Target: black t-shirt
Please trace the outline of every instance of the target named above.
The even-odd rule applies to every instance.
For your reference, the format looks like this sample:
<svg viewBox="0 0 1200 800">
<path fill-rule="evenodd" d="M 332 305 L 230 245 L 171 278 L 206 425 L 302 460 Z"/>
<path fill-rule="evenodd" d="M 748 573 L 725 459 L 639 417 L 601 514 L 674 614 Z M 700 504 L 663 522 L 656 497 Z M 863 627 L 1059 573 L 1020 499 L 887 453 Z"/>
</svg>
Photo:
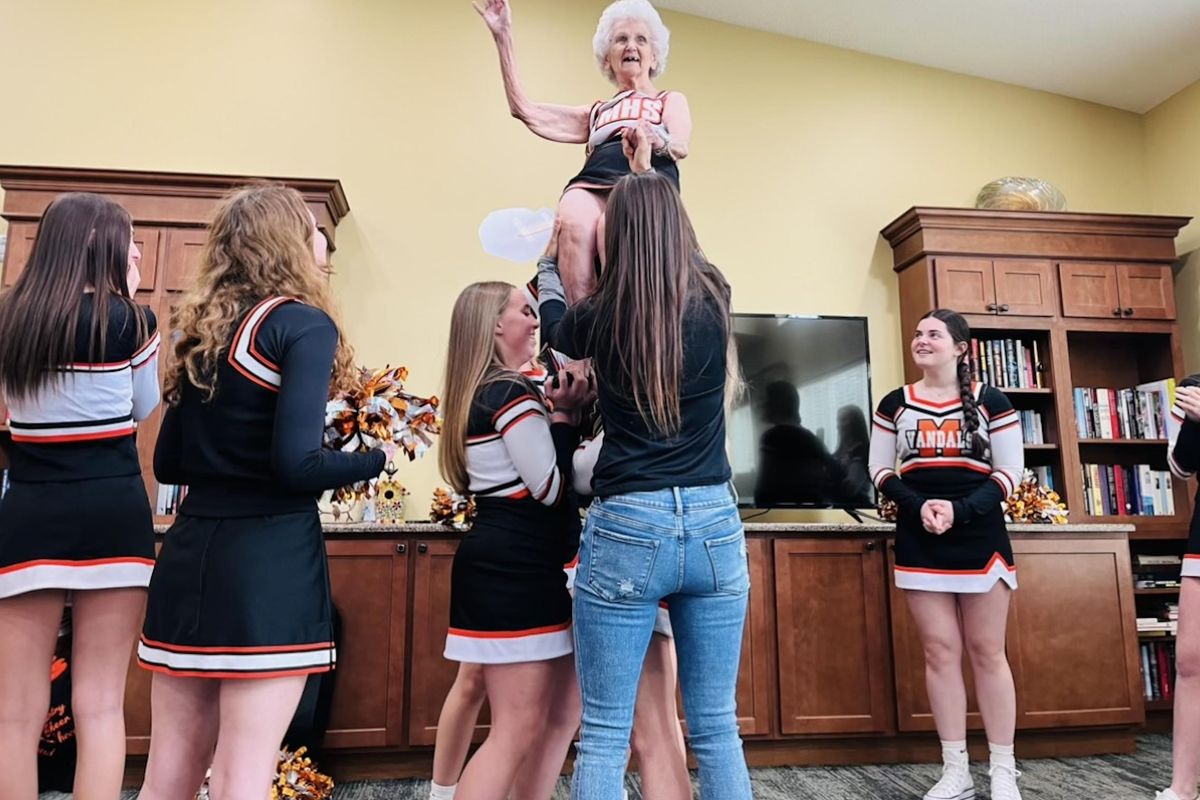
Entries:
<svg viewBox="0 0 1200 800">
<path fill-rule="evenodd" d="M 666 436 L 641 418 L 626 380 L 618 373 L 610 344 L 593 335 L 598 323 L 595 301 L 591 299 L 567 310 L 554 333 L 554 347 L 572 358 L 592 357 L 599 383 L 598 399 L 606 437 L 594 472 L 592 487 L 594 496 L 603 497 L 624 493 L 716 484 L 730 480 L 731 473 L 725 450 L 724 394 L 726 377 L 726 341 L 728 324 L 712 302 L 697 300 L 691 303 L 683 318 L 683 366 L 680 393 L 680 428 L 672 435 Z"/>
</svg>

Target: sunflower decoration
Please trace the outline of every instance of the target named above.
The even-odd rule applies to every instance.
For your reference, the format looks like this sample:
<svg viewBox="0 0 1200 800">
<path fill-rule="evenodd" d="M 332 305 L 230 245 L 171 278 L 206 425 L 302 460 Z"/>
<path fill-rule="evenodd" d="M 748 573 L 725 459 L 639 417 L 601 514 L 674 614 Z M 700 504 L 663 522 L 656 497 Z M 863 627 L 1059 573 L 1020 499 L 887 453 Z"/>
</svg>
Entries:
<svg viewBox="0 0 1200 800">
<path fill-rule="evenodd" d="M 473 497 L 465 497 L 455 492 L 440 487 L 435 489 L 430 514 L 431 521 L 442 524 L 457 531 L 465 531 L 470 528 L 476 514 L 476 507 Z"/>
<path fill-rule="evenodd" d="M 403 384 L 408 378 L 408 369 L 402 366 L 395 368 L 387 367 L 374 371 L 364 368 L 360 370 L 358 389 L 335 394 L 326 405 L 324 440 L 325 447 L 350 452 L 366 452 L 392 445 L 411 461 L 423 455 L 433 443 L 431 437 L 440 433 L 440 421 L 437 415 L 439 401 L 436 396 L 420 397 L 407 391 Z M 338 489 L 333 498 L 337 502 L 371 497 L 372 491 L 369 481 Z"/>
<path fill-rule="evenodd" d="M 1066 524 L 1068 512 L 1065 504 L 1057 493 L 1039 482 L 1033 470 L 1026 470 L 1024 478 L 1015 491 L 1002 505 L 1005 511 L 1007 521 L 1014 523 L 1035 524 Z"/>
</svg>

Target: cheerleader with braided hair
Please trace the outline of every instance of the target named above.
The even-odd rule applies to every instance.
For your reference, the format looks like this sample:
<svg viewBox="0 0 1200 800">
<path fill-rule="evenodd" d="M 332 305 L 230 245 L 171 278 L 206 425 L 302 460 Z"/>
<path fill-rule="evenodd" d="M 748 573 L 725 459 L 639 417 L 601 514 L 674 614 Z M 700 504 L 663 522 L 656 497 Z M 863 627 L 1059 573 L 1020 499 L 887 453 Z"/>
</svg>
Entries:
<svg viewBox="0 0 1200 800">
<path fill-rule="evenodd" d="M 925 800 L 971 800 L 976 796 L 965 749 L 967 701 L 962 668 L 963 650 L 969 654 L 975 677 L 976 692 L 991 750 L 991 797 L 997 800 L 1019 800 L 1013 745 L 1016 708 L 1014 683 L 1004 649 L 1010 592 L 1017 588 L 1016 572 L 1001 503 L 1012 494 L 1023 473 L 1023 444 L 1018 414 L 998 389 L 972 382 L 968 360 L 970 329 L 962 315 L 940 308 L 921 318 L 909 349 L 922 374 L 921 380 L 888 393 L 875 412 L 868 469 L 877 489 L 898 504 L 894 575 L 918 628 L 925 654 L 927 691 L 944 755 L 943 777 L 924 795 Z"/>
</svg>

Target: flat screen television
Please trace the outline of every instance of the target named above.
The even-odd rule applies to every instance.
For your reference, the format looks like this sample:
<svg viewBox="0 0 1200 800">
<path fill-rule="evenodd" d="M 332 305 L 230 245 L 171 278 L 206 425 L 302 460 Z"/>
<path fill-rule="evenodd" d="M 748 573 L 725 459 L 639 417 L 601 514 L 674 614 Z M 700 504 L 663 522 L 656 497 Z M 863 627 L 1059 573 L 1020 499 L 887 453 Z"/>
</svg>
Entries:
<svg viewBox="0 0 1200 800">
<path fill-rule="evenodd" d="M 875 495 L 867 469 L 872 408 L 867 321 L 866 317 L 798 316 L 734 313 L 733 328 L 745 390 L 727 418 L 730 460 L 740 506 L 756 508 L 874 508 Z"/>
</svg>

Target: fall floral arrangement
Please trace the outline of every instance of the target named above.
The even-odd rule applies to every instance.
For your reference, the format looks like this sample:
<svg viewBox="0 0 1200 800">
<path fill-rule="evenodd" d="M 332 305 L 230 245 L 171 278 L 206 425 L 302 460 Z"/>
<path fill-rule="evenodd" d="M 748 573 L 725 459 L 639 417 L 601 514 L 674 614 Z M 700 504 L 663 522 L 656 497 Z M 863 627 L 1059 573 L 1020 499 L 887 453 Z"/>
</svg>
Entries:
<svg viewBox="0 0 1200 800">
<path fill-rule="evenodd" d="M 421 397 L 409 392 L 403 387 L 409 373 L 405 366 L 372 371 L 364 367 L 360 372 L 359 387 L 351 391 L 339 392 L 330 399 L 326 407 L 324 441 L 325 447 L 350 452 L 365 452 L 381 448 L 394 449 L 412 461 L 423 455 L 432 444 L 431 437 L 441 432 L 437 413 L 439 402 L 437 396 Z M 372 497 L 373 487 L 369 480 L 335 490 L 332 501 L 345 503 Z"/>
<path fill-rule="evenodd" d="M 470 528 L 476 514 L 476 508 L 473 497 L 465 497 L 455 492 L 440 487 L 435 489 L 430 514 L 431 521 L 442 524 L 457 531 L 464 531 Z"/>
<path fill-rule="evenodd" d="M 1065 504 L 1056 492 L 1041 484 L 1032 470 L 1026 470 L 1024 478 L 1013 494 L 1002 503 L 1007 522 L 1026 524 L 1066 524 L 1068 512 Z M 879 493 L 878 511 L 881 518 L 888 521 L 896 521 L 898 514 L 898 508 L 895 502 Z"/>
</svg>

